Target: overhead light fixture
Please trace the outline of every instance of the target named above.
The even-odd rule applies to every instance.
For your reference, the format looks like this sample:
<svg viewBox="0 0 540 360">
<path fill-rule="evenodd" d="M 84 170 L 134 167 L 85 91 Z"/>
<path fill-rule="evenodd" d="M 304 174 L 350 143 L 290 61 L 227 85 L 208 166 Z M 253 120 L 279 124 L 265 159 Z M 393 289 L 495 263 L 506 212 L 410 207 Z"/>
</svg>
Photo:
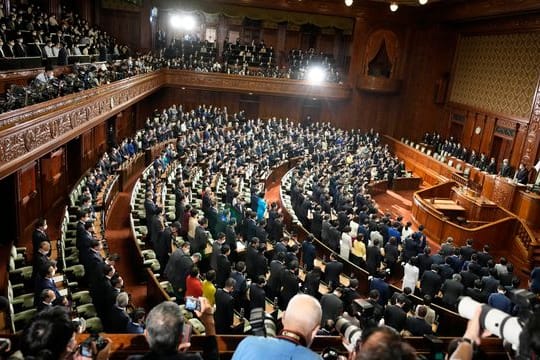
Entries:
<svg viewBox="0 0 540 360">
<path fill-rule="evenodd" d="M 428 0 L 419 0 L 419 4 L 422 5 L 424 5 L 428 3 Z"/>
<path fill-rule="evenodd" d="M 392 2 L 390 5 L 390 9 L 392 12 L 396 12 L 397 11 L 399 7 L 397 3 L 396 2 Z"/>
<path fill-rule="evenodd" d="M 353 2 L 353 0 L 345 0 L 345 5 L 349 7 L 352 6 Z"/>
</svg>

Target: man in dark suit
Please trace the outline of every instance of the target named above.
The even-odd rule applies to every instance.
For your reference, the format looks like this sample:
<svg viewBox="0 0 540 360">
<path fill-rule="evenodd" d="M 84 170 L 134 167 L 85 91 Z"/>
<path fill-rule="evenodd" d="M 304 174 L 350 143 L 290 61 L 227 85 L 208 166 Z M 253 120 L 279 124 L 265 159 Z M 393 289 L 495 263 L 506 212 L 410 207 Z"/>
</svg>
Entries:
<svg viewBox="0 0 540 360">
<path fill-rule="evenodd" d="M 88 222 L 84 223 L 83 227 L 84 229 L 76 239 L 76 246 L 79 252 L 79 258 L 83 264 L 85 263 L 90 251 L 94 238 L 91 232 L 93 225 L 89 220 Z"/>
<path fill-rule="evenodd" d="M 248 294 L 249 302 L 249 315 L 253 309 L 260 308 L 265 309 L 266 298 L 266 294 L 264 288 L 266 284 L 266 279 L 264 276 L 260 276 L 250 285 Z"/>
<path fill-rule="evenodd" d="M 477 253 L 478 264 L 482 267 L 488 266 L 487 265 L 488 261 L 491 260 L 492 260 L 492 256 L 489 253 L 489 245 L 485 244 L 482 251 Z"/>
<path fill-rule="evenodd" d="M 474 286 L 474 282 L 480 277 L 478 275 L 470 270 L 470 263 L 467 267 L 467 269 L 460 272 L 461 278 L 461 283 L 463 284 L 464 288 L 471 288 Z"/>
<path fill-rule="evenodd" d="M 15 57 L 25 57 L 27 56 L 27 52 L 26 47 L 23 42 L 23 38 L 21 37 L 22 38 L 18 38 L 16 43 L 13 47 Z"/>
<path fill-rule="evenodd" d="M 286 308 L 290 300 L 298 293 L 299 289 L 299 283 L 297 275 L 298 267 L 298 263 L 294 261 L 288 265 L 287 268 L 282 271 L 280 280 L 281 286 L 280 299 L 280 308 Z"/>
<path fill-rule="evenodd" d="M 157 242 L 154 245 L 154 249 L 161 268 L 165 269 L 169 259 L 169 255 L 172 251 L 172 245 L 175 241 L 179 230 L 181 226 L 179 222 L 175 222 L 170 226 L 166 227 L 159 235 Z"/>
<path fill-rule="evenodd" d="M 164 272 L 172 286 L 176 298 L 179 300 L 183 299 L 186 286 L 186 278 L 192 268 L 200 259 L 199 255 L 195 254 L 190 256 L 190 242 L 185 242 L 172 253 L 166 266 Z"/>
<path fill-rule="evenodd" d="M 425 271 L 421 279 L 420 286 L 421 292 L 423 296 L 428 295 L 432 298 L 435 298 L 439 291 L 442 284 L 442 280 L 438 273 L 438 265 L 433 264 L 430 271 Z"/>
<path fill-rule="evenodd" d="M 466 245 L 461 247 L 461 255 L 463 258 L 463 259 L 467 261 L 471 259 L 472 254 L 475 253 L 475 249 L 473 247 L 473 239 L 467 239 L 466 241 Z"/>
<path fill-rule="evenodd" d="M 221 288 L 216 291 L 215 298 L 216 310 L 214 315 L 215 319 L 216 334 L 231 334 L 234 316 L 234 299 L 232 295 L 234 288 L 235 284 L 235 280 L 229 277 L 225 282 L 225 287 Z"/>
<path fill-rule="evenodd" d="M 403 294 L 399 294 L 396 299 L 396 305 L 390 305 L 386 306 L 384 314 L 384 321 L 385 325 L 393 328 L 399 332 L 401 332 L 405 326 L 406 322 L 407 316 L 405 312 L 402 308 L 405 303 L 405 297 Z"/>
<path fill-rule="evenodd" d="M 486 170 L 488 174 L 496 174 L 497 172 L 497 167 L 495 158 L 492 157 L 490 160 L 490 162 L 491 163 L 487 164 L 485 171 Z"/>
<path fill-rule="evenodd" d="M 316 249 L 314 244 L 313 243 L 313 239 L 314 239 L 312 234 L 311 234 L 303 241 L 302 246 L 302 261 L 306 271 L 310 271 L 313 269 L 314 265 L 314 261 L 316 257 Z"/>
<path fill-rule="evenodd" d="M 379 239 L 376 239 L 373 241 L 373 245 L 368 246 L 366 250 L 366 268 L 370 275 L 374 275 L 378 270 L 380 268 L 381 264 L 382 257 L 380 248 Z"/>
<path fill-rule="evenodd" d="M 390 296 L 390 289 L 388 284 L 385 280 L 385 272 L 378 272 L 372 277 L 370 284 L 370 291 L 375 290 L 378 292 L 378 304 L 384 307 L 387 303 Z"/>
<path fill-rule="evenodd" d="M 463 295 L 464 287 L 461 281 L 461 276 L 458 274 L 454 274 L 451 280 L 446 280 L 441 287 L 441 291 L 443 295 L 442 302 L 455 311 L 458 302 L 458 298 Z"/>
<path fill-rule="evenodd" d="M 216 272 L 217 276 L 216 279 L 216 283 L 217 287 L 223 288 L 225 285 L 225 281 L 230 277 L 231 273 L 231 263 L 228 258 L 231 251 L 228 245 L 224 244 L 220 249 L 220 253 L 217 259 L 217 264 L 216 262 L 217 267 Z"/>
<path fill-rule="evenodd" d="M 110 308 L 106 323 L 107 325 L 106 331 L 112 333 L 126 333 L 128 324 L 130 322 L 130 318 L 126 312 L 126 308 L 128 304 L 129 300 L 129 296 L 126 292 L 122 292 L 117 295 L 116 300 L 114 305 Z"/>
<path fill-rule="evenodd" d="M 41 244 L 42 241 L 46 241 L 50 243 L 50 240 L 48 234 L 46 233 L 47 227 L 47 223 L 46 219 L 42 218 L 39 218 L 36 224 L 36 227 L 33 232 L 32 235 L 33 252 L 36 254 L 40 248 Z"/>
<path fill-rule="evenodd" d="M 36 306 L 37 311 L 39 312 L 50 309 L 54 306 L 54 302 L 56 298 L 55 294 L 53 290 L 46 288 L 48 289 L 43 289 L 40 297 L 40 301 Z"/>
<path fill-rule="evenodd" d="M 334 325 L 338 317 L 342 315 L 344 307 L 341 299 L 343 291 L 339 286 L 333 292 L 323 295 L 320 300 L 322 311 L 321 327 L 324 327 L 330 324 L 327 322 L 331 321 Z"/>
<path fill-rule="evenodd" d="M 503 161 L 499 174 L 500 175 L 504 177 L 511 177 L 512 175 L 512 169 L 509 163 L 509 160 L 507 159 L 503 159 Z"/>
<path fill-rule="evenodd" d="M 154 194 L 150 191 L 147 191 L 145 195 L 145 199 L 144 204 L 145 213 L 146 225 L 148 229 L 148 237 L 150 237 L 150 233 L 151 229 L 150 230 L 151 219 L 154 215 L 158 213 L 158 207 L 155 203 L 153 199 Z"/>
<path fill-rule="evenodd" d="M 330 255 L 330 261 L 326 265 L 324 272 L 325 276 L 325 280 L 331 288 L 339 286 L 340 280 L 340 275 L 343 270 L 343 264 L 337 260 L 337 256 L 333 251 Z"/>
<path fill-rule="evenodd" d="M 94 238 L 91 243 L 91 247 L 86 256 L 83 263 L 82 258 L 81 261 L 85 269 L 85 276 L 89 284 L 94 281 L 100 278 L 103 273 L 103 270 L 106 263 L 101 254 L 102 248 L 103 250 L 102 242 Z"/>
<path fill-rule="evenodd" d="M 50 252 L 50 248 L 51 244 L 47 241 L 42 241 L 40 246 L 36 253 L 33 257 L 33 264 L 32 277 L 33 279 L 37 278 L 39 274 L 45 273 L 47 267 L 51 260 L 48 256 Z"/>
<path fill-rule="evenodd" d="M 410 332 L 412 336 L 420 336 L 429 335 L 433 333 L 431 326 L 425 321 L 425 317 L 427 314 L 427 309 L 424 305 L 420 305 L 417 310 L 415 316 L 407 317 L 405 329 Z"/>
<path fill-rule="evenodd" d="M 486 303 L 488 299 L 487 295 L 486 294 L 483 290 L 482 282 L 481 279 L 477 279 L 474 283 L 474 288 L 466 288 L 465 291 L 465 295 L 471 297 L 472 299 L 481 303 Z"/>
<path fill-rule="evenodd" d="M 205 249 L 208 242 L 208 235 L 206 231 L 208 226 L 208 220 L 203 217 L 199 221 L 199 225 L 196 227 L 194 239 L 191 243 L 191 253 L 199 253 L 204 254 Z"/>
<path fill-rule="evenodd" d="M 285 257 L 285 253 L 278 253 L 275 259 L 270 262 L 270 273 L 267 285 L 269 298 L 273 299 L 279 296 L 281 288 L 281 279 L 282 273 L 285 269 L 284 261 Z"/>
<path fill-rule="evenodd" d="M 489 268 L 489 275 L 487 276 L 482 277 L 482 284 L 484 292 L 484 293 L 488 295 L 496 292 L 499 285 L 499 281 L 497 278 L 497 271 L 495 268 L 491 268 L 490 270 Z"/>
<path fill-rule="evenodd" d="M 42 276 L 39 276 L 36 283 L 34 294 L 34 304 L 40 303 L 41 295 L 44 289 L 49 289 L 53 291 L 56 299 L 60 299 L 61 295 L 58 290 L 55 283 L 54 279 L 53 279 L 56 273 L 56 264 L 53 262 L 49 262 L 47 267 L 43 271 Z"/>
<path fill-rule="evenodd" d="M 521 164 L 520 162 L 519 168 L 514 177 L 514 179 L 517 183 L 526 185 L 528 183 L 529 177 L 529 171 L 522 162 Z"/>
</svg>

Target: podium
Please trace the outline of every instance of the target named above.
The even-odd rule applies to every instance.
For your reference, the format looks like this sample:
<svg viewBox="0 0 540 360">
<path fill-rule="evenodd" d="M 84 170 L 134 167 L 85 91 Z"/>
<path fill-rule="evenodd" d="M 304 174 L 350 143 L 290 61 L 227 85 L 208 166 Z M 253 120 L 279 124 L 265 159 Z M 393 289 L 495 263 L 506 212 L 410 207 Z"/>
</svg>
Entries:
<svg viewBox="0 0 540 360">
<path fill-rule="evenodd" d="M 482 191 L 482 196 L 486 197 L 505 209 L 509 211 L 513 210 L 514 201 L 520 190 L 526 189 L 525 185 L 515 183 L 511 179 L 495 175 L 485 175 Z"/>
</svg>

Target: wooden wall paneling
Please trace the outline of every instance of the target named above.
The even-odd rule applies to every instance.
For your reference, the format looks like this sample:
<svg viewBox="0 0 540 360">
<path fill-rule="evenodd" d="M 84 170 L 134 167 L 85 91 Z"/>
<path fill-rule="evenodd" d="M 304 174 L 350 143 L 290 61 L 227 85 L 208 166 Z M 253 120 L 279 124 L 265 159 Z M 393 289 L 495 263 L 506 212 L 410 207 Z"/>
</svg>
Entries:
<svg viewBox="0 0 540 360">
<path fill-rule="evenodd" d="M 459 139 L 465 147 L 469 148 L 474 133 L 474 129 L 476 125 L 477 117 L 478 119 L 478 114 L 473 112 L 468 112 L 466 118 L 463 128 L 463 132 L 461 138 Z"/>
<path fill-rule="evenodd" d="M 97 158 L 99 158 L 107 149 L 107 131 L 106 122 L 104 122 L 97 125 L 97 126 L 93 128 L 94 134 L 94 146 L 97 151 L 96 161 L 94 162 L 97 162 Z M 141 127 L 138 128 L 142 128 L 142 125 Z"/>
<path fill-rule="evenodd" d="M 64 200 L 65 196 L 64 192 L 66 187 L 65 180 L 66 180 L 65 171 L 66 162 L 65 161 L 65 148 L 61 147 L 47 156 L 40 158 L 41 177 L 41 188 L 47 190 L 41 192 L 42 205 L 44 214 L 47 214 L 49 210 L 53 209 L 59 202 Z"/>
<path fill-rule="evenodd" d="M 0 192 L 2 195 L 3 206 L 0 207 L 0 225 L 2 229 L 2 235 L 0 238 L 0 244 L 4 245 L 12 242 L 17 245 L 21 244 L 18 240 L 20 217 L 20 205 L 18 195 L 18 183 L 19 173 L 17 172 L 1 180 L 0 181 Z M 39 210 L 39 206 L 36 206 L 37 210 Z"/>
<path fill-rule="evenodd" d="M 79 136 L 66 144 L 66 172 L 67 176 L 66 183 L 66 192 L 73 188 L 76 183 L 80 178 L 84 169 L 86 169 L 83 164 L 82 141 L 82 136 Z"/>
<path fill-rule="evenodd" d="M 117 42 L 121 44 L 126 44 L 133 50 L 141 48 L 141 35 L 142 31 L 141 16 L 140 12 L 110 9 L 102 9 L 99 21 L 100 21 L 99 26 L 108 33 L 113 34 L 117 38 Z M 149 12 L 145 16 L 145 23 L 148 22 Z"/>
<path fill-rule="evenodd" d="M 480 146 L 480 153 L 485 153 L 483 154 L 489 155 L 491 149 L 496 120 L 491 115 L 486 117 L 485 125 L 481 133 L 482 140 Z"/>
<path fill-rule="evenodd" d="M 299 31 L 293 30 L 287 30 L 286 35 L 285 46 L 283 50 L 286 57 L 288 55 L 288 51 L 292 49 L 298 49 L 301 47 L 300 38 L 301 40 L 301 35 Z"/>
<path fill-rule="evenodd" d="M 397 138 L 405 137 L 415 139 L 427 132 L 437 132 L 445 135 L 449 129 L 449 117 L 443 105 L 436 101 L 435 96 L 438 90 L 438 81 L 451 72 L 453 55 L 455 49 L 457 38 L 454 30 L 446 26 L 419 24 L 411 28 L 409 36 L 405 37 L 406 42 L 400 52 L 401 62 L 403 67 L 400 111 L 398 115 L 398 121 L 401 126 L 396 126 L 396 131 L 393 136 Z"/>
<path fill-rule="evenodd" d="M 93 165 L 94 155 L 94 133 L 93 129 L 92 129 L 81 135 L 82 150 L 81 159 L 82 166 L 80 170 L 88 168 Z"/>
<path fill-rule="evenodd" d="M 17 205 L 18 233 L 20 237 L 18 243 L 22 246 L 31 243 L 31 235 L 36 221 L 42 213 L 42 203 L 40 173 L 40 163 L 36 161 L 32 161 L 16 172 L 16 188 L 18 189 L 17 198 Z"/>
<path fill-rule="evenodd" d="M 516 134 L 512 143 L 513 144 L 512 155 L 510 159 L 510 162 L 514 169 L 518 169 L 519 165 L 522 161 L 523 148 L 526 140 L 528 127 L 526 125 L 522 125 L 518 124 L 518 128 L 517 129 Z"/>
<path fill-rule="evenodd" d="M 477 114 L 474 125 L 471 132 L 471 135 L 468 147 L 468 149 L 473 149 L 478 152 L 479 148 L 480 149 L 483 136 L 483 132 L 485 127 L 487 116 L 481 114 Z M 480 128 L 480 131 L 477 135 L 476 130 L 478 128 Z"/>
</svg>

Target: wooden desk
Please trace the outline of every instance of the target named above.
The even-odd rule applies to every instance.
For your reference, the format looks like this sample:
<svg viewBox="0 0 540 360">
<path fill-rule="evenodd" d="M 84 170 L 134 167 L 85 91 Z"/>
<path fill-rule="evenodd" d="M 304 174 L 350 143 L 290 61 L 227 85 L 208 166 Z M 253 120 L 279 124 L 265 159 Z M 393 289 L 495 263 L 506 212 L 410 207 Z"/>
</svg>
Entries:
<svg viewBox="0 0 540 360">
<path fill-rule="evenodd" d="M 458 204 L 452 199 L 435 199 L 426 199 L 434 208 L 442 213 L 446 216 L 452 219 L 456 219 L 458 217 L 466 215 L 466 209 L 462 206 Z"/>
<path fill-rule="evenodd" d="M 524 220 L 528 226 L 535 230 L 540 229 L 540 196 L 534 193 L 523 191 L 519 191 L 515 198 L 512 206 L 512 210 L 516 215 Z"/>
</svg>

